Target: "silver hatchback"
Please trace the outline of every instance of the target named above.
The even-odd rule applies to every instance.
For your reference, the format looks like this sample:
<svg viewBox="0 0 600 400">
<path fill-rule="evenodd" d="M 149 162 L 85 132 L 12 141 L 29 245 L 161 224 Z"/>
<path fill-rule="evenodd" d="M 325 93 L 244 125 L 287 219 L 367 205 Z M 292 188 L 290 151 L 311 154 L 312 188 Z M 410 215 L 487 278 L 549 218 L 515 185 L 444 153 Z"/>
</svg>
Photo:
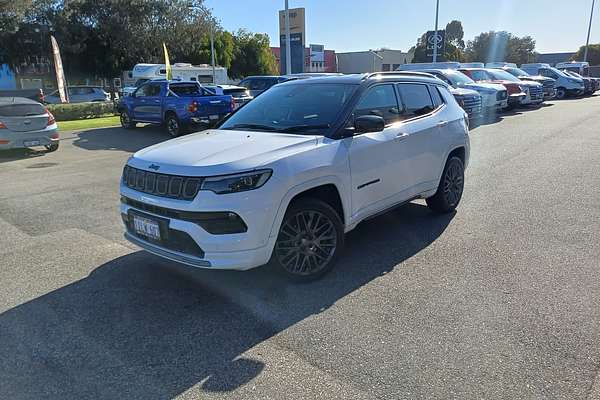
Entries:
<svg viewBox="0 0 600 400">
<path fill-rule="evenodd" d="M 26 148 L 40 146 L 44 146 L 49 151 L 54 151 L 58 149 L 59 145 L 59 137 L 57 124 L 52 114 L 42 104 L 26 98 L 12 97 L 0 98 L 0 150 L 5 149 Z"/>
</svg>

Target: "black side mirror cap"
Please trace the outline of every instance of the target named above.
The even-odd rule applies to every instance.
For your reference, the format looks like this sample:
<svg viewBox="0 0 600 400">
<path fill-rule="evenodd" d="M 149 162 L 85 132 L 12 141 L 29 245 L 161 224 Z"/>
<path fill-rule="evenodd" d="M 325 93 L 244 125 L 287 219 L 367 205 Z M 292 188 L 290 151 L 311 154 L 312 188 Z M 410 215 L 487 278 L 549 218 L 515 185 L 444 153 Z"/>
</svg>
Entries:
<svg viewBox="0 0 600 400">
<path fill-rule="evenodd" d="M 372 132 L 376 132 L 383 131 L 385 127 L 385 122 L 383 118 L 379 116 L 371 115 L 364 115 L 355 118 L 354 122 L 355 134 Z"/>
</svg>

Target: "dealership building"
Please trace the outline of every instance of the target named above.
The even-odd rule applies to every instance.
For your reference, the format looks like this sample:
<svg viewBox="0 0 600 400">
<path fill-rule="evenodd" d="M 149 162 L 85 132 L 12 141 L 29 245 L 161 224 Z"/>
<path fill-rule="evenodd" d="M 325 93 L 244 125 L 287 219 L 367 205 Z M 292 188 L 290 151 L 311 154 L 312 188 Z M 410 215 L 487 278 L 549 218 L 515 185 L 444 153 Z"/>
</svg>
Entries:
<svg viewBox="0 0 600 400">
<path fill-rule="evenodd" d="M 337 59 L 337 64 L 338 72 L 343 73 L 357 73 L 387 71 L 394 71 L 402 64 L 411 63 L 414 55 L 412 52 L 404 52 L 400 50 L 384 49 L 373 50 L 340 53 L 336 53 Z"/>
</svg>

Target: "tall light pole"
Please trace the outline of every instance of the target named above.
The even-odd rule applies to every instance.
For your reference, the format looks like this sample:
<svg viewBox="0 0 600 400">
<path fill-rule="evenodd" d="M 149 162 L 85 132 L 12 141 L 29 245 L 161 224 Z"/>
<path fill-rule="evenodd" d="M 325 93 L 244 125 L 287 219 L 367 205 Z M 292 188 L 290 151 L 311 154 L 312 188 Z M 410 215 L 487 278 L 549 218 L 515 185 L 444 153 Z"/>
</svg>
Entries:
<svg viewBox="0 0 600 400">
<path fill-rule="evenodd" d="M 438 44 L 438 26 L 439 6 L 439 0 L 436 0 L 436 10 L 435 23 L 434 44 L 433 53 L 433 60 L 432 58 L 433 63 L 437 62 Z"/>
<path fill-rule="evenodd" d="M 583 61 L 586 62 L 587 60 L 589 43 L 591 30 L 592 24 L 593 14 L 594 10 L 595 0 L 592 0 L 592 4 L 588 29 L 587 36 L 586 44 L 584 53 L 584 57 Z"/>
<path fill-rule="evenodd" d="M 286 74 L 288 75 L 292 73 L 291 64 L 291 47 L 290 32 L 289 9 L 288 0 L 285 0 L 285 32 L 286 54 Z"/>
<path fill-rule="evenodd" d="M 212 76 L 212 84 L 216 84 L 215 60 L 214 47 L 214 22 L 211 18 L 210 35 L 211 55 Z"/>
</svg>

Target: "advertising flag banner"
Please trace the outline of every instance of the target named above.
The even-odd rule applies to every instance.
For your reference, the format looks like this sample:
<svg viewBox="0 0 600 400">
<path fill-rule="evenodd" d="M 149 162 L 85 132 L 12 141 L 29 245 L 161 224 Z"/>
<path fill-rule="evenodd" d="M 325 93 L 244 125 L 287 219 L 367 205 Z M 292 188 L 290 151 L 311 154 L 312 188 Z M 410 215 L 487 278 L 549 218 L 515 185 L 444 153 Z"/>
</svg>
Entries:
<svg viewBox="0 0 600 400">
<path fill-rule="evenodd" d="M 171 80 L 172 78 L 172 72 L 168 54 L 167 48 L 165 43 L 163 42 L 164 55 L 165 59 L 166 73 L 166 78 L 167 80 Z"/>
<path fill-rule="evenodd" d="M 56 40 L 53 35 L 51 37 L 52 51 L 53 55 L 56 75 L 59 95 L 60 99 L 62 103 L 69 103 L 68 93 L 66 89 L 66 84 L 63 66 L 58 45 Z"/>
</svg>

